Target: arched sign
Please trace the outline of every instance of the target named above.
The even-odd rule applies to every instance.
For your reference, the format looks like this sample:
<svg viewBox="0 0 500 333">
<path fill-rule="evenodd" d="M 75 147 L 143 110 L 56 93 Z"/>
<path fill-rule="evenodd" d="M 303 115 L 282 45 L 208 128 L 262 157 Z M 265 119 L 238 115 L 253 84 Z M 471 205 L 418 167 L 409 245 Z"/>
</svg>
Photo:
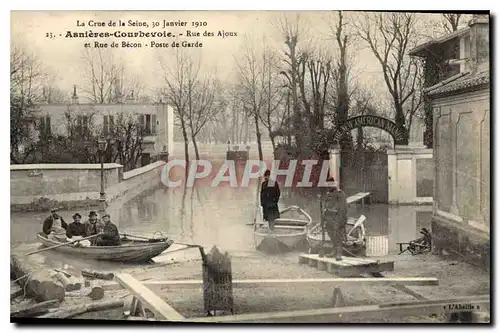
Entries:
<svg viewBox="0 0 500 333">
<path fill-rule="evenodd" d="M 408 145 L 408 138 L 404 130 L 400 128 L 392 121 L 386 118 L 370 115 L 363 115 L 351 118 L 344 122 L 335 132 L 333 136 L 334 142 L 338 143 L 343 134 L 349 132 L 353 129 L 361 127 L 374 127 L 379 128 L 387 132 L 392 136 L 395 145 Z"/>
</svg>

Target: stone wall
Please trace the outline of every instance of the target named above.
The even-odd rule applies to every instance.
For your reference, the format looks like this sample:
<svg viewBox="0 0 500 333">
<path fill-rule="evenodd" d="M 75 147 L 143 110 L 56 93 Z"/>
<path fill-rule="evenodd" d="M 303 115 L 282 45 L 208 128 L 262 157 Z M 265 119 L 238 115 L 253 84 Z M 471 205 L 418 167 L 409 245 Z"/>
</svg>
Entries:
<svg viewBox="0 0 500 333">
<path fill-rule="evenodd" d="M 433 223 L 434 232 L 437 238 L 435 245 L 438 252 L 448 249 L 464 258 L 475 258 L 472 262 L 479 260 L 484 263 L 485 256 L 490 257 L 485 248 L 489 246 L 490 222 L 490 135 L 489 131 L 490 123 L 489 90 L 484 90 L 451 97 L 437 99 L 433 102 L 435 139 L 434 145 L 436 178 L 434 190 L 435 195 Z"/>
<path fill-rule="evenodd" d="M 39 164 L 35 165 L 11 165 L 11 211 L 45 211 L 55 206 L 60 208 L 67 209 L 79 207 L 89 207 L 98 205 L 100 196 L 100 181 L 101 171 L 100 164 Z M 160 176 L 161 168 L 166 162 L 159 161 L 149 165 L 123 173 L 123 166 L 119 164 L 104 164 L 104 179 L 106 198 L 108 203 L 131 191 L 144 190 L 160 183 Z"/>
</svg>

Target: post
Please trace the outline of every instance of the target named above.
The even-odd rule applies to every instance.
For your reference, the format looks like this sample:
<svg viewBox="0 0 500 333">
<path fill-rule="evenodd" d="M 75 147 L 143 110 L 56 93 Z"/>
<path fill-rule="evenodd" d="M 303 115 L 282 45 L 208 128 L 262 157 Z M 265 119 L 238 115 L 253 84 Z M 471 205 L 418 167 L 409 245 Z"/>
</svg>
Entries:
<svg viewBox="0 0 500 333">
<path fill-rule="evenodd" d="M 104 168 L 103 157 L 103 153 L 106 147 L 106 143 L 107 143 L 104 138 L 100 138 L 98 142 L 99 156 L 100 157 L 101 169 L 100 189 L 99 208 L 101 212 L 104 212 L 106 208 L 106 202 L 104 184 Z"/>
<path fill-rule="evenodd" d="M 100 188 L 100 200 L 99 198 L 100 204 L 100 209 L 101 211 L 105 211 L 105 201 L 104 182 L 104 175 L 103 158 L 102 154 L 103 155 L 102 151 L 100 151 L 101 173 Z"/>
</svg>

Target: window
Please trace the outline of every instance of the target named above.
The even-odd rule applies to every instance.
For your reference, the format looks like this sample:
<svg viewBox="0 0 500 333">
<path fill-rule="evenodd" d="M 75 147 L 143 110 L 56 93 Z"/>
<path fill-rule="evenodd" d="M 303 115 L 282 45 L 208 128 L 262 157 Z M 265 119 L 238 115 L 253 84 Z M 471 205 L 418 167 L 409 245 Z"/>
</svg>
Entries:
<svg viewBox="0 0 500 333">
<path fill-rule="evenodd" d="M 50 116 L 44 116 L 46 117 L 41 117 L 40 120 L 39 129 L 40 135 L 51 135 L 51 120 Z"/>
<path fill-rule="evenodd" d="M 78 116 L 77 119 L 77 127 L 79 131 L 83 133 L 84 132 L 88 131 L 89 127 L 89 117 L 87 116 Z"/>
<path fill-rule="evenodd" d="M 468 36 L 464 38 L 464 41 L 463 48 L 464 46 L 463 57 L 461 57 L 467 59 L 470 58 L 470 51 L 471 43 L 470 36 Z"/>
<path fill-rule="evenodd" d="M 156 116 L 154 113 L 153 115 L 151 115 L 152 130 L 152 134 L 156 134 L 156 127 L 157 123 Z"/>
<path fill-rule="evenodd" d="M 141 126 L 144 130 L 144 134 L 147 135 L 155 135 L 156 133 L 156 115 L 152 114 L 142 114 L 144 115 L 139 115 L 139 122 Z"/>
<path fill-rule="evenodd" d="M 114 124 L 114 116 L 109 116 L 105 115 L 104 117 L 103 115 L 103 132 L 104 136 L 107 136 L 113 132 Z"/>
<path fill-rule="evenodd" d="M 152 134 L 151 127 L 151 114 L 150 116 L 149 114 L 145 116 L 146 120 L 145 133 L 148 134 Z"/>
</svg>

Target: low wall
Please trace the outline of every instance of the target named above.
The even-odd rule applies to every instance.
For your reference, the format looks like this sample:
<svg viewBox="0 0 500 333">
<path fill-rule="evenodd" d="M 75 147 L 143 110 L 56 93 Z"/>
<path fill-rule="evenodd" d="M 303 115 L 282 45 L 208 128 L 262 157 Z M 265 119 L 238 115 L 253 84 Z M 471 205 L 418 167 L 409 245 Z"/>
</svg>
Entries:
<svg viewBox="0 0 500 333">
<path fill-rule="evenodd" d="M 36 165 L 11 165 L 11 211 L 46 211 L 55 206 L 64 209 L 98 206 L 100 195 L 100 184 L 101 168 L 100 164 L 38 164 Z M 108 203 L 130 191 L 144 190 L 160 182 L 160 176 L 161 168 L 166 162 L 160 161 L 124 173 L 122 164 L 104 164 L 104 179 L 106 198 Z"/>
<path fill-rule="evenodd" d="M 434 215 L 431 222 L 432 242 L 433 253 L 436 254 L 464 261 L 488 271 L 490 270 L 490 234 L 474 228 L 464 223 L 458 223 L 436 215 Z"/>
</svg>

